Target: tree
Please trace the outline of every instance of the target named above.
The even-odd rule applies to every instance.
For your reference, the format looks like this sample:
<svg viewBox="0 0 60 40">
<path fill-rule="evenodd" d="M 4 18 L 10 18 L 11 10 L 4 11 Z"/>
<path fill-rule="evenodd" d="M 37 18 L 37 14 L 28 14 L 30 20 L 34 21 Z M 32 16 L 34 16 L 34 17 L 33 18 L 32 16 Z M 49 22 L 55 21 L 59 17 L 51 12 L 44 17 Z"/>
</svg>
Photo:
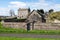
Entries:
<svg viewBox="0 0 60 40">
<path fill-rule="evenodd" d="M 31 11 L 29 7 L 28 10 L 29 13 Z"/>
<path fill-rule="evenodd" d="M 44 10 L 42 9 L 36 11 L 41 15 L 42 22 L 46 22 Z"/>
<path fill-rule="evenodd" d="M 40 9 L 40 12 L 44 14 L 44 10 L 42 9 Z"/>
<path fill-rule="evenodd" d="M 49 12 L 50 13 L 54 11 L 53 9 L 50 9 Z"/>
<path fill-rule="evenodd" d="M 15 16 L 14 10 L 11 9 L 10 11 L 10 15 L 13 16 Z"/>
<path fill-rule="evenodd" d="M 42 9 L 39 10 L 38 8 L 37 11 L 39 14 L 44 14 L 44 10 Z"/>
<path fill-rule="evenodd" d="M 49 17 L 51 21 L 52 20 L 56 19 L 60 20 L 60 12 L 52 12 L 54 13 L 50 13 Z"/>
</svg>

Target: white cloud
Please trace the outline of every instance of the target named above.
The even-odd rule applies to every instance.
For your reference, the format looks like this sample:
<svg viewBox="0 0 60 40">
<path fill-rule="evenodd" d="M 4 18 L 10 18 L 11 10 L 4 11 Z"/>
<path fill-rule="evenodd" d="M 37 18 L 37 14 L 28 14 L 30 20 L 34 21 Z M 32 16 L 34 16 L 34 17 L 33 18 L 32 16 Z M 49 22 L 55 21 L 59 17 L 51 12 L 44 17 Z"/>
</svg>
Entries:
<svg viewBox="0 0 60 40">
<path fill-rule="evenodd" d="M 15 10 L 15 14 L 17 14 L 17 8 L 21 8 L 26 7 L 26 3 L 22 2 L 15 1 L 13 2 L 9 2 L 9 5 L 6 7 L 0 7 L 0 15 L 6 15 L 4 16 L 9 15 L 10 15 L 9 12 L 10 8 L 11 9 Z"/>
<path fill-rule="evenodd" d="M 34 3 L 34 2 L 28 4 L 32 9 L 43 9 L 48 11 L 50 9 L 54 9 L 55 11 L 59 11 L 60 9 L 60 4 L 59 4 L 52 2 L 56 0 L 47 1 L 45 0 L 39 0 L 39 1 Z M 32 6 L 30 6 L 30 5 L 31 5 Z"/>
<path fill-rule="evenodd" d="M 56 11 L 60 11 L 60 4 L 55 4 L 53 7 L 55 10 Z"/>
<path fill-rule="evenodd" d="M 42 0 L 38 0 L 38 2 L 27 2 L 15 1 L 9 2 L 10 5 L 7 6 L 10 8 L 26 8 L 30 7 L 32 10 L 35 9 L 42 9 L 46 10 L 53 9 L 56 11 L 59 10 L 60 6 L 60 4 L 56 4 L 52 2 L 55 0 L 50 1 Z"/>
<path fill-rule="evenodd" d="M 9 9 L 7 8 L 2 8 L 4 7 L 0 8 L 0 14 L 1 16 L 4 15 L 6 16 L 9 15 L 8 11 L 9 13 Z"/>
<path fill-rule="evenodd" d="M 50 9 L 54 9 L 55 11 L 59 11 L 60 9 L 60 4 L 52 2 L 56 0 L 49 1 L 43 0 L 38 0 L 38 2 L 25 2 L 17 1 L 13 1 L 9 2 L 9 6 L 8 4 L 6 8 L 3 8 L 5 7 L 0 8 L 0 15 L 9 15 L 9 11 L 10 9 L 14 9 L 16 14 L 19 14 L 17 13 L 18 9 L 19 8 L 26 8 L 30 7 L 32 10 L 35 9 L 43 9 L 48 11 Z"/>
<path fill-rule="evenodd" d="M 22 2 L 15 1 L 8 3 L 11 4 L 7 6 L 9 7 L 18 8 L 21 8 L 26 7 L 26 3 Z"/>
<path fill-rule="evenodd" d="M 31 2 L 26 4 L 33 9 L 42 9 L 46 9 L 48 5 L 50 5 L 44 0 L 40 0 L 37 2 Z M 46 8 L 45 8 L 45 7 L 46 7 Z"/>
</svg>

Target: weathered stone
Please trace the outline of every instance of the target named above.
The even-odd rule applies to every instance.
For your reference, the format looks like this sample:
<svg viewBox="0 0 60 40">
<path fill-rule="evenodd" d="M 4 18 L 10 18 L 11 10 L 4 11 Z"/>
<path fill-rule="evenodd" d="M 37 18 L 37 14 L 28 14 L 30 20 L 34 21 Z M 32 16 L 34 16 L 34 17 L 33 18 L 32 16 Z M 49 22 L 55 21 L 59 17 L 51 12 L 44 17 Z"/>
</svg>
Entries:
<svg viewBox="0 0 60 40">
<path fill-rule="evenodd" d="M 34 31 L 35 29 L 38 30 L 60 30 L 60 25 L 57 24 L 59 23 L 54 24 L 56 23 L 51 24 L 51 23 L 46 24 L 48 23 L 35 23 L 34 26 Z M 4 22 L 3 25 L 5 27 L 17 28 L 21 28 L 26 30 L 27 27 L 25 22 Z M 32 24 L 30 27 L 31 31 L 32 29 Z"/>
</svg>

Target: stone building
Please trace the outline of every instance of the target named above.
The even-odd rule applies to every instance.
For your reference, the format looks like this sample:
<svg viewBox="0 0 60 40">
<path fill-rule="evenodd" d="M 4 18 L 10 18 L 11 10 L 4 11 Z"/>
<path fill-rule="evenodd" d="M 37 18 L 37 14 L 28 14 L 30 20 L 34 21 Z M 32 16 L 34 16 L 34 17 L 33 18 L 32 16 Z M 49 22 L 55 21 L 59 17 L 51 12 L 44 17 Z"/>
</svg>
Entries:
<svg viewBox="0 0 60 40">
<path fill-rule="evenodd" d="M 60 22 L 59 24 L 55 23 L 42 23 L 42 16 L 35 10 L 34 9 L 31 13 L 30 9 L 24 9 L 26 8 L 22 9 L 24 8 L 19 8 L 18 11 L 18 17 L 16 18 L 12 17 L 8 17 L 10 21 L 10 22 L 7 21 L 7 22 L 2 21 L 3 27 L 18 28 L 25 29 L 27 28 L 25 20 L 22 22 L 21 23 L 20 19 L 26 19 L 30 21 L 31 22 L 32 22 L 31 24 L 33 25 L 31 25 L 30 26 L 31 31 L 32 29 L 37 30 L 60 30 Z M 16 19 L 19 18 L 19 22 L 18 19 L 16 22 Z M 37 22 L 34 22 L 34 25 L 33 22 L 33 21 L 35 21 Z M 11 21 L 12 19 L 14 22 Z M 47 15 L 46 18 L 48 17 Z M 10 18 L 11 18 L 11 19 L 10 20 Z M 56 23 L 56 20 L 55 21 Z M 18 21 L 18 22 L 17 23 L 17 21 Z M 58 20 L 58 22 L 59 22 L 59 21 Z M 14 21 L 14 20 L 15 20 L 15 21 Z"/>
<path fill-rule="evenodd" d="M 29 13 L 30 13 L 30 9 L 24 8 L 19 8 L 18 11 L 18 17 L 16 18 L 25 19 L 26 19 Z"/>
<path fill-rule="evenodd" d="M 19 8 L 18 11 L 18 17 L 16 18 L 21 19 L 26 19 L 30 21 L 30 22 L 35 21 L 43 22 L 42 21 L 42 16 L 36 11 L 38 10 L 33 10 L 31 13 L 30 8 Z"/>
<path fill-rule="evenodd" d="M 33 10 L 28 16 L 27 20 L 29 20 L 31 22 L 36 21 L 37 22 L 41 22 L 42 20 L 41 19 L 41 15 L 35 10 Z"/>
</svg>

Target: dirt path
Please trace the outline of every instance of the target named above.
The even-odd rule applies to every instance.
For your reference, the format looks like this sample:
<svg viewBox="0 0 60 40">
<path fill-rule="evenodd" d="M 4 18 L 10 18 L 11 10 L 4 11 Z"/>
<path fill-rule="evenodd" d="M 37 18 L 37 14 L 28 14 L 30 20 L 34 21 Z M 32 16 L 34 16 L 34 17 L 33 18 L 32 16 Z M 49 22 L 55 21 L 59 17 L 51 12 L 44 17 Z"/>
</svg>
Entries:
<svg viewBox="0 0 60 40">
<path fill-rule="evenodd" d="M 7 37 L 24 37 L 22 38 L 27 37 L 39 38 L 60 38 L 60 35 L 45 35 L 33 34 L 0 34 L 0 36 Z"/>
</svg>

